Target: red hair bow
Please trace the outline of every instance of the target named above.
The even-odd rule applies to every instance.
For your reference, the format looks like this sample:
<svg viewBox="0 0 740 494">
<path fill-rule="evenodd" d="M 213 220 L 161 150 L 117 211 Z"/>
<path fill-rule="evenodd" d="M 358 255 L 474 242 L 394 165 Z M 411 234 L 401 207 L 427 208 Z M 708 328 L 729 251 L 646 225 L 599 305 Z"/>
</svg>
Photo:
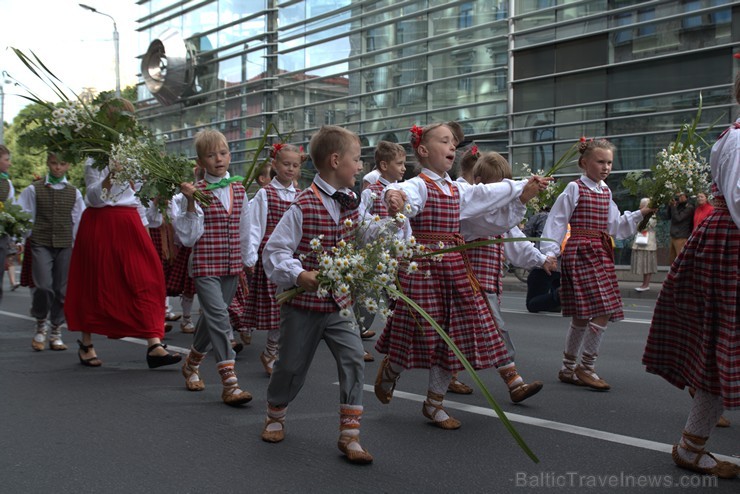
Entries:
<svg viewBox="0 0 740 494">
<path fill-rule="evenodd" d="M 275 159 L 280 150 L 284 147 L 284 143 L 274 143 L 272 146 L 271 155 L 271 159 Z"/>
<path fill-rule="evenodd" d="M 413 125 L 410 130 L 412 137 L 411 142 L 415 150 L 420 145 L 423 132 L 423 128 L 416 125 Z"/>
</svg>

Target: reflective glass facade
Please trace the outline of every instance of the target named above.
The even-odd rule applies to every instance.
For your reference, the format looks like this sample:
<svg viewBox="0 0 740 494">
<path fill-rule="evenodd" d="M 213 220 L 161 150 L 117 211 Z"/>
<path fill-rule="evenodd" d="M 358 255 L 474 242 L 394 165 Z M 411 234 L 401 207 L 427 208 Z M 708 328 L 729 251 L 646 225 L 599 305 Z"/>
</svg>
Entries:
<svg viewBox="0 0 740 494">
<path fill-rule="evenodd" d="M 618 148 L 610 184 L 621 207 L 634 208 L 638 199 L 622 196 L 619 185 L 626 170 L 649 168 L 656 153 L 674 138 L 677 129 L 695 114 L 701 92 L 705 122 L 725 126 L 736 113 L 730 94 L 735 64 L 732 57 L 740 39 L 740 1 L 714 0 L 475 0 L 192 0 L 188 1 L 138 0 L 142 52 L 167 29 L 177 29 L 193 48 L 194 88 L 177 103 L 162 107 L 142 83 L 139 92 L 140 119 L 169 138 L 172 150 L 193 154 L 192 137 L 201 127 L 216 127 L 226 134 L 232 145 L 234 169 L 239 172 L 268 124 L 272 122 L 295 143 L 306 145 L 311 134 L 323 124 L 339 124 L 361 135 L 366 163 L 372 161 L 373 146 L 381 139 L 407 143 L 410 125 L 457 119 L 482 150 L 496 150 L 507 156 L 517 170 L 522 163 L 546 170 L 580 135 L 609 138 Z"/>
</svg>

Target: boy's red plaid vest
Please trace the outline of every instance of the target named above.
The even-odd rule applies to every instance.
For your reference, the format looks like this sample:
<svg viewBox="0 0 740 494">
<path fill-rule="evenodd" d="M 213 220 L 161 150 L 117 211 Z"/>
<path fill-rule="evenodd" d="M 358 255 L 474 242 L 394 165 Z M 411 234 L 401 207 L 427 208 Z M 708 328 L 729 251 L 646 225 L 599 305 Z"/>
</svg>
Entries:
<svg viewBox="0 0 740 494">
<path fill-rule="evenodd" d="M 192 248 L 192 276 L 217 276 L 238 275 L 243 269 L 240 244 L 240 222 L 241 212 L 246 194 L 244 187 L 239 183 L 235 182 L 230 185 L 232 198 L 231 203 L 231 211 L 226 211 L 222 204 L 212 192 L 204 190 L 208 184 L 204 181 L 199 181 L 195 186 L 210 198 L 212 203 L 208 206 L 203 206 L 204 218 L 204 233 Z"/>
<path fill-rule="evenodd" d="M 384 203 L 381 199 L 383 191 L 386 186 L 379 181 L 378 182 L 371 184 L 368 188 L 371 192 L 376 194 L 376 196 L 372 203 L 371 207 L 372 209 L 368 212 L 383 218 L 387 217 L 389 216 L 386 205 Z"/>
<path fill-rule="evenodd" d="M 322 245 L 325 251 L 330 249 L 343 239 L 349 239 L 352 235 L 358 222 L 359 215 L 357 210 L 348 210 L 341 208 L 339 224 L 336 224 L 322 202 L 322 193 L 317 185 L 313 184 L 302 192 L 295 198 L 294 205 L 300 208 L 303 218 L 302 228 L 303 234 L 294 257 L 298 258 L 305 253 L 305 258 L 301 261 L 304 269 L 308 271 L 319 270 L 318 259 L 312 251 L 310 244 L 311 240 L 323 234 Z M 352 303 L 351 295 L 335 299 L 331 295 L 325 298 L 319 298 L 316 293 L 300 293 L 288 303 L 299 309 L 321 312 L 331 312 L 350 307 Z M 348 227 L 343 224 L 348 219 L 352 220 L 353 226 Z"/>
</svg>

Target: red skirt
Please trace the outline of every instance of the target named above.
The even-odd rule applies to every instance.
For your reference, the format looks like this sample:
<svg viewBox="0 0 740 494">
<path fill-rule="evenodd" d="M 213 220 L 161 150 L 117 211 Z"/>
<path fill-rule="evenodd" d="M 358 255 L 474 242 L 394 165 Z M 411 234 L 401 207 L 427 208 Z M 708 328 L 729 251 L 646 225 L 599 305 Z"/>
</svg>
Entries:
<svg viewBox="0 0 740 494">
<path fill-rule="evenodd" d="M 642 362 L 648 372 L 659 375 L 678 388 L 690 386 L 722 397 L 725 409 L 740 409 L 740 343 L 738 318 L 740 273 L 738 266 L 740 247 L 740 232 L 726 209 L 715 209 L 696 229 L 672 265 L 658 298 Z"/>
<path fill-rule="evenodd" d="M 230 323 L 233 329 L 240 330 L 247 328 L 245 324 L 245 313 L 248 290 L 246 276 L 243 272 L 238 275 L 238 283 L 236 293 L 228 307 Z"/>
<path fill-rule="evenodd" d="M 136 209 L 132 207 L 105 207 L 101 208 L 87 208 L 83 213 L 71 258 L 64 311 L 70 331 L 81 331 L 103 335 L 116 339 L 125 337 L 148 338 L 160 338 L 164 337 L 165 299 L 164 278 L 159 257 Z"/>
</svg>

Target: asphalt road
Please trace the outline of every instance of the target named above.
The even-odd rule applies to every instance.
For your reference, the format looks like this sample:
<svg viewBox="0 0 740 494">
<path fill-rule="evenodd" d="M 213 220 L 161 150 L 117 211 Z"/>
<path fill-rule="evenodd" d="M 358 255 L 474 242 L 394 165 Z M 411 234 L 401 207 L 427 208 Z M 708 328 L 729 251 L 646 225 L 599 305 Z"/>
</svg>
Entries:
<svg viewBox="0 0 740 494">
<path fill-rule="evenodd" d="M 427 372 L 404 372 L 390 405 L 381 405 L 373 395 L 372 386 L 380 359 L 367 365 L 362 444 L 376 457 L 372 466 L 349 465 L 335 446 L 338 435 L 338 389 L 335 363 L 325 346 L 320 347 L 304 389 L 289 408 L 285 442 L 267 445 L 259 439 L 265 411 L 265 393 L 268 382 L 258 358 L 266 338 L 259 332 L 236 360 L 241 385 L 256 396 L 252 403 L 237 409 L 221 404 L 219 380 L 211 356 L 201 366 L 207 390 L 197 393 L 187 391 L 177 366 L 148 370 L 143 341 L 94 339 L 103 367 L 94 369 L 80 366 L 74 348 L 75 334 L 65 333 L 66 352 L 31 351 L 34 321 L 28 316 L 29 292 L 24 288 L 6 293 L 0 311 L 0 491 L 9 493 L 136 492 L 154 493 L 371 492 L 407 493 L 612 492 L 740 492 L 740 479 L 717 482 L 679 469 L 671 463 L 670 446 L 678 440 L 689 409 L 689 395 L 644 372 L 640 360 L 654 303 L 653 299 L 625 299 L 626 321 L 609 325 L 598 363 L 598 373 L 612 385 L 612 391 L 602 393 L 559 383 L 556 378 L 568 322 L 558 314 L 528 314 L 524 308 L 524 293 L 511 290 L 504 298 L 504 315 L 518 350 L 517 365 L 525 379 L 545 381 L 543 392 L 519 405 L 510 403 L 503 383 L 493 369 L 480 373 L 486 384 L 539 460 L 536 464 L 523 453 L 487 405 L 479 390 L 470 396 L 448 395 L 445 407 L 464 424 L 458 431 L 443 431 L 432 426 L 420 413 L 427 386 Z M 728 429 L 716 429 L 710 441 L 710 450 L 740 464 L 740 413 L 725 413 L 734 424 Z M 180 333 L 176 325 L 165 341 L 184 352 L 191 337 Z"/>
</svg>

